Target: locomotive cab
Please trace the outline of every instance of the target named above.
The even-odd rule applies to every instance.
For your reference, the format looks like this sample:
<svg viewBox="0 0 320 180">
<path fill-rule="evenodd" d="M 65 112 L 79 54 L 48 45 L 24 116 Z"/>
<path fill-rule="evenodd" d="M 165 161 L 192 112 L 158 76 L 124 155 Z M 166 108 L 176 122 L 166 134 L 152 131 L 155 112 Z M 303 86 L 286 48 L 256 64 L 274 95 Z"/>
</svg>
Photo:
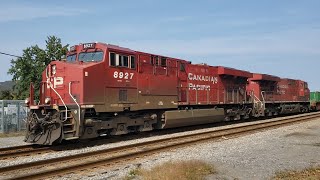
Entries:
<svg viewBox="0 0 320 180">
<path fill-rule="evenodd" d="M 105 48 L 99 44 L 93 43 L 89 43 L 71 47 L 65 60 L 53 61 L 46 67 L 42 74 L 42 81 L 40 84 L 39 102 L 34 104 L 34 89 L 32 84 L 30 87 L 30 96 L 26 101 L 26 102 L 30 109 L 30 113 L 27 119 L 27 134 L 25 140 L 27 142 L 52 145 L 55 141 L 59 143 L 62 139 L 77 139 L 81 134 L 80 130 L 83 125 L 81 118 L 85 112 L 82 110 L 81 106 L 85 105 L 84 92 L 85 78 L 89 76 L 89 72 L 94 71 L 98 66 L 103 66 L 105 59 Z"/>
</svg>

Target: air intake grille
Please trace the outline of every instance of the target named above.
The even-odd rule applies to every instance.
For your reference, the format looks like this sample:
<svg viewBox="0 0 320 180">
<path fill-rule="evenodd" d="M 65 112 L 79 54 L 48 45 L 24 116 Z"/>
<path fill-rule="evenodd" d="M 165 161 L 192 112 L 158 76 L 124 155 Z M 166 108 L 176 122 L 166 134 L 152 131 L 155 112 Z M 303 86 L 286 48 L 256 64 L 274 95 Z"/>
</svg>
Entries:
<svg viewBox="0 0 320 180">
<path fill-rule="evenodd" d="M 119 101 L 127 101 L 128 99 L 127 94 L 127 90 L 119 90 Z"/>
</svg>

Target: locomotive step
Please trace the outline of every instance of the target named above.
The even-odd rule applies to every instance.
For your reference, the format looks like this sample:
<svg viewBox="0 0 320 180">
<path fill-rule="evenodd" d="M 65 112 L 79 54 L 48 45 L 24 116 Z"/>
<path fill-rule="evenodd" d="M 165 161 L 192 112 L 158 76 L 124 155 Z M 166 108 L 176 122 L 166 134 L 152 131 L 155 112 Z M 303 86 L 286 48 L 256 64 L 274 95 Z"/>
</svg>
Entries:
<svg viewBox="0 0 320 180">
<path fill-rule="evenodd" d="M 79 137 L 68 137 L 70 138 L 65 138 L 65 140 L 72 140 L 79 139 Z"/>
<path fill-rule="evenodd" d="M 71 130 L 69 131 L 65 131 L 62 133 L 66 134 L 73 133 L 75 132 L 75 130 Z"/>
</svg>

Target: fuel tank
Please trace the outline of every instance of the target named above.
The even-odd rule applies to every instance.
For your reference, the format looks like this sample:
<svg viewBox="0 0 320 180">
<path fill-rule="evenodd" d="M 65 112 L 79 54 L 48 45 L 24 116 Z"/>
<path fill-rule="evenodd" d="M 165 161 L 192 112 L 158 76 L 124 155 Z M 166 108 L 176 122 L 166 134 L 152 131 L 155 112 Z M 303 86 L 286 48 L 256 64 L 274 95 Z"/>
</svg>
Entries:
<svg viewBox="0 0 320 180">
<path fill-rule="evenodd" d="M 222 108 L 214 108 L 210 109 L 205 109 L 185 110 L 179 110 L 169 111 L 165 112 L 165 118 L 163 123 L 162 126 L 163 129 L 170 128 L 185 126 L 197 125 L 202 124 L 207 124 L 211 123 L 224 121 L 225 116 L 224 109 Z"/>
</svg>

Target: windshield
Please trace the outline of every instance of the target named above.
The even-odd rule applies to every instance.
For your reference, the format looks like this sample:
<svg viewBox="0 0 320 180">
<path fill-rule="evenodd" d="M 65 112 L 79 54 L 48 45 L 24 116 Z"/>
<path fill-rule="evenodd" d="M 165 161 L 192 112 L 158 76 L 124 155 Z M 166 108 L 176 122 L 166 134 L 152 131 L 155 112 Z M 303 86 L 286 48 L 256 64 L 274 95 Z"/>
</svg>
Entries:
<svg viewBox="0 0 320 180">
<path fill-rule="evenodd" d="M 80 61 L 87 62 L 98 61 L 102 61 L 103 59 L 103 52 L 101 51 L 97 51 L 95 52 L 84 52 L 79 54 L 78 60 Z"/>
<path fill-rule="evenodd" d="M 67 56 L 67 61 L 72 62 L 76 60 L 76 54 L 71 55 Z"/>
</svg>

